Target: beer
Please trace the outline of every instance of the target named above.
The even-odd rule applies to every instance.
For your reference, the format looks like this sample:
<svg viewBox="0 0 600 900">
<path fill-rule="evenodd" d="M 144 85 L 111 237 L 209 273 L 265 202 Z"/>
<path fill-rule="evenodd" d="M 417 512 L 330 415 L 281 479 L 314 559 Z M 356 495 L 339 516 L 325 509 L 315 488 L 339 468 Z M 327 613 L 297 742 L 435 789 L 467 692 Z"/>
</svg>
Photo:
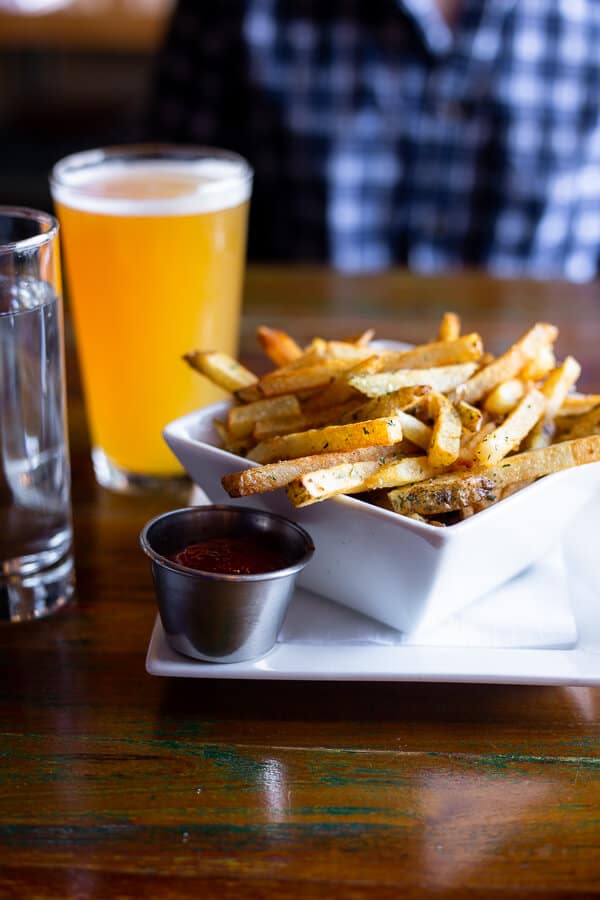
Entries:
<svg viewBox="0 0 600 900">
<path fill-rule="evenodd" d="M 75 167 L 69 179 L 58 165 L 53 182 L 53 193 L 61 226 L 68 286 L 94 451 L 96 473 L 100 481 L 116 488 L 120 475 L 166 477 L 179 473 L 177 462 L 161 437 L 162 428 L 171 420 L 222 397 L 218 392 L 181 360 L 184 353 L 195 348 L 237 350 L 238 329 L 251 175 L 246 163 L 232 154 L 194 157 L 189 150 L 182 157 L 153 159 L 104 156 L 97 164 Z"/>
</svg>

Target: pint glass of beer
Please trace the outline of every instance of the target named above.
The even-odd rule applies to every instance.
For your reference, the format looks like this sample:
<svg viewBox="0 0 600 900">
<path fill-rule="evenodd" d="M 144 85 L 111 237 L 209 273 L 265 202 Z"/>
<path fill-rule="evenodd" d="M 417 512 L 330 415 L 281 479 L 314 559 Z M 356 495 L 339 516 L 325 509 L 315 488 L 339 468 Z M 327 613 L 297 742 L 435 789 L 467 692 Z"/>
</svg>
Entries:
<svg viewBox="0 0 600 900">
<path fill-rule="evenodd" d="M 245 258 L 247 217 L 253 173 L 244 159 L 227 151 L 186 146 L 141 145 L 89 151 L 68 157 L 54 167 L 50 184 L 61 227 L 68 288 L 93 448 L 92 453 L 96 476 L 101 485 L 124 492 L 150 488 L 183 473 L 162 438 L 162 429 L 171 420 L 223 396 L 183 362 L 181 355 L 195 347 L 237 353 L 240 302 Z"/>
</svg>

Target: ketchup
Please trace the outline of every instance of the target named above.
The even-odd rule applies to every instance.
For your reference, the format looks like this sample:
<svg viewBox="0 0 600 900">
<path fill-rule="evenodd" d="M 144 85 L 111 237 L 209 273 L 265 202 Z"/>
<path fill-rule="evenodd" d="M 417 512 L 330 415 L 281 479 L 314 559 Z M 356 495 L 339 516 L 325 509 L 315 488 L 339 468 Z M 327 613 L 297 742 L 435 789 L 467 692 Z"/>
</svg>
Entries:
<svg viewBox="0 0 600 900">
<path fill-rule="evenodd" d="M 258 574 L 285 568 L 293 562 L 278 550 L 268 546 L 255 536 L 248 535 L 243 537 L 217 537 L 191 544 L 175 554 L 172 559 L 182 566 L 207 572 L 235 575 L 245 575 Z"/>
</svg>

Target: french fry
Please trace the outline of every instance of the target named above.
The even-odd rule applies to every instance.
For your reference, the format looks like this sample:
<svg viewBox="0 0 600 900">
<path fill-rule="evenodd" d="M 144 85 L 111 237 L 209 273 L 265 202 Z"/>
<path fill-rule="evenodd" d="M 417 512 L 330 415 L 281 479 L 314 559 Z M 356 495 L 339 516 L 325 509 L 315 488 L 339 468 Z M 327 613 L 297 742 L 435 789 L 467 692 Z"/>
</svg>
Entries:
<svg viewBox="0 0 600 900">
<path fill-rule="evenodd" d="M 505 499 L 515 493 L 519 492 L 519 491 L 533 483 L 531 479 L 521 481 L 512 483 L 505 486 L 501 489 L 500 494 L 500 499 Z"/>
<path fill-rule="evenodd" d="M 468 362 L 477 361 L 481 358 L 483 351 L 483 346 L 481 338 L 478 334 L 474 333 L 451 340 L 442 340 L 418 346 L 406 351 L 382 351 L 382 358 L 385 372 L 396 369 L 429 368 Z"/>
<path fill-rule="evenodd" d="M 485 410 L 496 416 L 504 416 L 511 412 L 522 398 L 525 392 L 525 384 L 520 378 L 510 378 L 499 383 L 488 395 L 483 403 L 483 406 Z"/>
<path fill-rule="evenodd" d="M 236 438 L 244 437 L 252 434 L 256 424 L 261 420 L 284 416 L 301 416 L 301 408 L 296 395 L 290 394 L 255 401 L 244 405 L 234 406 L 229 409 L 227 419 L 227 425 L 230 435 Z"/>
<path fill-rule="evenodd" d="M 260 379 L 226 354 L 197 351 L 185 355 L 188 364 L 234 395 L 238 402 L 227 411 L 227 421 L 214 421 L 224 449 L 248 457 L 247 469 L 223 477 L 224 486 L 233 498 L 284 488 L 295 506 L 305 506 L 342 493 L 358 494 L 374 504 L 442 527 L 475 515 L 550 472 L 600 459 L 600 394 L 572 394 L 581 366 L 570 356 L 557 366 L 553 346 L 557 336 L 556 327 L 539 321 L 502 355 L 495 357 L 485 350 L 478 334 L 461 335 L 461 321 L 455 313 L 446 313 L 439 327 L 438 339 L 402 352 L 372 346 L 373 330 L 340 341 L 316 337 L 303 348 L 287 333 L 262 326 L 257 332 L 258 341 L 275 367 Z"/>
<path fill-rule="evenodd" d="M 481 410 L 474 406 L 464 401 L 459 401 L 456 405 L 456 409 L 460 417 L 463 427 L 468 430 L 475 433 L 479 431 L 483 423 L 484 416 Z"/>
<path fill-rule="evenodd" d="M 578 416 L 587 413 L 600 404 L 600 394 L 572 394 L 565 397 L 558 413 L 561 417 Z"/>
<path fill-rule="evenodd" d="M 520 377 L 523 381 L 538 381 L 546 377 L 556 366 L 556 358 L 552 346 L 548 345 L 542 345 L 535 357 L 525 365 L 519 373 Z"/>
<path fill-rule="evenodd" d="M 223 449 L 235 454 L 244 456 L 254 445 L 254 441 L 251 436 L 240 437 L 238 438 L 232 436 L 228 430 L 226 424 L 216 418 L 213 422 L 213 426 L 220 437 Z"/>
<path fill-rule="evenodd" d="M 460 318 L 456 313 L 450 312 L 446 312 L 442 319 L 439 330 L 439 340 L 444 341 L 451 341 L 455 340 L 460 336 L 461 324 Z"/>
<path fill-rule="evenodd" d="M 256 443 L 280 435 L 285 435 L 321 427 L 332 424 L 342 424 L 345 417 L 356 410 L 360 401 L 352 400 L 334 407 L 328 407 L 312 412 L 291 416 L 265 419 L 257 422 L 253 432 Z"/>
<path fill-rule="evenodd" d="M 433 515 L 451 511 L 485 500 L 496 500 L 501 489 L 508 485 L 527 480 L 531 480 L 569 468 L 600 460 L 600 435 L 577 439 L 512 456 L 497 466 L 442 475 L 421 483 L 396 489 L 388 495 L 395 511 L 401 513 L 418 513 L 422 515 Z"/>
<path fill-rule="evenodd" d="M 380 459 L 353 463 L 347 463 L 314 471 L 303 475 L 289 483 L 287 489 L 288 496 L 295 507 L 303 507 L 343 493 L 355 493 L 374 490 L 417 481 L 432 477 L 438 470 L 424 457 L 405 457 L 396 461 L 391 461 L 381 457 Z"/>
<path fill-rule="evenodd" d="M 376 397 L 406 387 L 421 385 L 426 385 L 435 390 L 442 392 L 451 391 L 460 385 L 474 373 L 477 367 L 476 363 L 468 362 L 466 363 L 436 367 L 428 369 L 404 369 L 370 375 L 363 375 L 349 376 L 349 383 L 359 391 L 369 397 Z"/>
<path fill-rule="evenodd" d="M 415 445 L 425 450 L 429 450 L 432 440 L 432 428 L 411 414 L 398 410 L 395 414 L 402 428 L 404 438 L 410 441 Z"/>
<path fill-rule="evenodd" d="M 575 420 L 569 430 L 561 436 L 561 440 L 569 440 L 597 433 L 600 429 L 600 404 L 589 412 Z"/>
<path fill-rule="evenodd" d="M 365 346 L 369 344 L 373 339 L 375 335 L 375 331 L 372 327 L 364 331 L 356 337 L 348 339 L 358 346 Z"/>
<path fill-rule="evenodd" d="M 327 351 L 329 358 L 334 359 L 345 360 L 352 364 L 359 362 L 373 355 L 372 348 L 361 344 L 357 344 L 353 342 L 337 341 L 334 340 L 327 342 Z"/>
<path fill-rule="evenodd" d="M 327 348 L 328 346 L 327 341 L 319 337 L 315 337 L 305 349 L 304 348 L 301 364 L 305 364 L 309 361 L 316 361 L 328 358 Z"/>
<path fill-rule="evenodd" d="M 359 396 L 358 392 L 348 383 L 348 375 L 353 374 L 372 374 L 380 370 L 382 364 L 379 356 L 372 355 L 367 358 L 358 362 L 349 369 L 341 371 L 330 384 L 310 399 L 305 406 L 305 411 L 314 411 L 338 405 Z"/>
<path fill-rule="evenodd" d="M 450 465 L 456 461 L 459 455 L 462 429 L 462 423 L 459 415 L 454 406 L 448 398 L 437 392 L 433 392 L 428 398 L 430 408 L 433 412 L 435 419 L 428 451 L 428 460 L 432 466 L 441 467 Z M 407 432 L 403 429 L 406 437 Z"/>
<path fill-rule="evenodd" d="M 567 356 L 561 365 L 555 368 L 549 375 L 540 390 L 546 398 L 547 404 L 546 412 L 547 416 L 554 418 L 562 407 L 568 393 L 575 384 L 581 373 L 581 365 L 571 356 Z"/>
<path fill-rule="evenodd" d="M 230 392 L 234 392 L 246 387 L 256 384 L 258 380 L 255 374 L 251 372 L 227 354 L 215 351 L 192 351 L 183 355 L 183 359 L 195 370 L 206 376 L 216 385 Z"/>
<path fill-rule="evenodd" d="M 357 421 L 385 416 L 394 415 L 401 411 L 405 410 L 429 392 L 429 386 L 415 386 L 414 387 L 402 388 L 389 394 L 385 394 L 362 403 L 358 408 L 342 418 L 342 423 L 346 422 Z"/>
<path fill-rule="evenodd" d="M 375 352 L 365 343 L 358 343 L 352 340 L 345 341 L 337 340 L 327 341 L 318 337 L 313 339 L 302 352 L 301 356 L 275 370 L 272 374 L 278 374 L 298 368 L 334 359 L 345 360 L 350 365 L 367 358 Z"/>
<path fill-rule="evenodd" d="M 327 349 L 327 342 L 320 338 L 314 338 L 307 347 L 301 350 L 301 355 L 288 362 L 278 366 L 268 373 L 270 378 L 276 378 L 280 376 L 289 374 L 291 372 L 321 364 L 326 364 L 331 359 Z M 258 391 L 258 387 L 254 388 L 256 396 L 250 396 L 253 388 L 251 387 L 236 392 L 236 395 L 240 400 L 248 402 L 252 400 L 259 399 L 264 395 Z"/>
<path fill-rule="evenodd" d="M 472 505 L 472 506 L 465 508 L 471 510 L 473 515 L 495 504 L 498 500 L 503 498 L 503 492 L 500 492 L 499 496 L 493 495 L 489 497 L 485 497 Z M 457 510 L 454 514 L 458 515 L 460 519 L 461 517 L 462 510 Z"/>
<path fill-rule="evenodd" d="M 547 401 L 544 415 L 528 435 L 524 449 L 533 449 L 545 446 L 551 443 L 555 430 L 555 418 L 567 394 L 579 377 L 581 370 L 579 363 L 572 357 L 568 356 L 563 363 L 551 372 L 542 386 L 541 391 Z"/>
<path fill-rule="evenodd" d="M 257 337 L 259 342 L 265 353 L 272 361 L 277 366 L 283 366 L 292 362 L 302 356 L 302 350 L 295 340 L 286 333 L 282 331 L 264 326 L 260 326 L 257 330 Z"/>
<path fill-rule="evenodd" d="M 304 367 L 270 373 L 264 376 L 255 384 L 262 396 L 268 397 L 317 389 L 332 383 L 338 373 L 352 367 L 353 360 L 335 359 L 329 359 L 322 362 Z"/>
<path fill-rule="evenodd" d="M 489 473 L 460 473 L 441 475 L 417 484 L 412 484 L 392 490 L 388 495 L 393 510 L 401 514 L 408 515 L 418 514 L 424 516 L 444 513 L 471 506 L 487 497 L 495 497 L 496 484 L 492 475 L 495 470 L 491 469 Z"/>
<path fill-rule="evenodd" d="M 314 338 L 307 347 L 302 350 L 300 356 L 274 369 L 271 374 L 280 374 L 324 362 L 330 358 L 327 348 L 327 342 L 320 338 Z"/>
<path fill-rule="evenodd" d="M 376 461 L 391 459 L 400 452 L 395 445 L 388 447 L 363 447 L 355 450 L 342 452 L 327 452 L 258 466 L 225 475 L 222 480 L 222 484 L 230 497 L 240 497 L 263 493 L 284 487 L 293 480 L 308 472 L 324 468 L 347 464 L 353 465 L 367 460 Z"/>
<path fill-rule="evenodd" d="M 260 463 L 267 463 L 283 459 L 295 458 L 325 451 L 335 451 L 350 450 L 366 446 L 386 446 L 397 443 L 402 439 L 402 429 L 397 419 L 384 417 L 345 425 L 332 425 L 297 433 L 272 438 L 256 445 L 248 454 L 248 458 Z"/>
<path fill-rule="evenodd" d="M 495 430 L 496 426 L 494 421 L 489 421 L 482 424 L 478 432 L 474 432 L 463 431 L 461 442 L 461 448 L 457 462 L 461 465 L 471 465 L 473 461 L 475 451 L 478 445 L 490 434 Z"/>
<path fill-rule="evenodd" d="M 515 376 L 523 367 L 528 362 L 535 358 L 541 348 L 552 344 L 556 339 L 558 332 L 555 326 L 545 323 L 537 323 L 518 341 L 504 354 L 479 371 L 462 384 L 456 388 L 454 399 L 474 403 L 492 391 L 499 383 Z"/>
<path fill-rule="evenodd" d="M 476 463 L 487 466 L 494 466 L 518 446 L 543 415 L 546 407 L 546 399 L 542 393 L 533 387 L 522 399 L 501 425 L 480 441 L 474 451 L 473 458 Z"/>
</svg>

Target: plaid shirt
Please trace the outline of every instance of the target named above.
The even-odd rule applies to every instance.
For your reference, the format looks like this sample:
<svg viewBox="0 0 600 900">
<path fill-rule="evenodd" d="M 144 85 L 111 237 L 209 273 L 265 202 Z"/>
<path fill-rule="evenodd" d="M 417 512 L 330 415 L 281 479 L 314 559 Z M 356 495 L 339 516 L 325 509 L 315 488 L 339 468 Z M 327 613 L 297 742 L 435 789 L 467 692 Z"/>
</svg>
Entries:
<svg viewBox="0 0 600 900">
<path fill-rule="evenodd" d="M 600 262 L 600 0 L 466 0 L 453 32 L 440 17 L 434 0 L 182 0 L 174 17 L 159 65 L 151 120 L 153 138 L 220 145 L 241 152 L 256 169 L 250 231 L 250 255 L 264 259 L 328 261 L 344 271 L 375 270 L 402 263 L 417 271 L 433 272 L 465 266 L 485 268 L 501 276 L 561 277 L 582 282 L 598 275 Z"/>
</svg>

